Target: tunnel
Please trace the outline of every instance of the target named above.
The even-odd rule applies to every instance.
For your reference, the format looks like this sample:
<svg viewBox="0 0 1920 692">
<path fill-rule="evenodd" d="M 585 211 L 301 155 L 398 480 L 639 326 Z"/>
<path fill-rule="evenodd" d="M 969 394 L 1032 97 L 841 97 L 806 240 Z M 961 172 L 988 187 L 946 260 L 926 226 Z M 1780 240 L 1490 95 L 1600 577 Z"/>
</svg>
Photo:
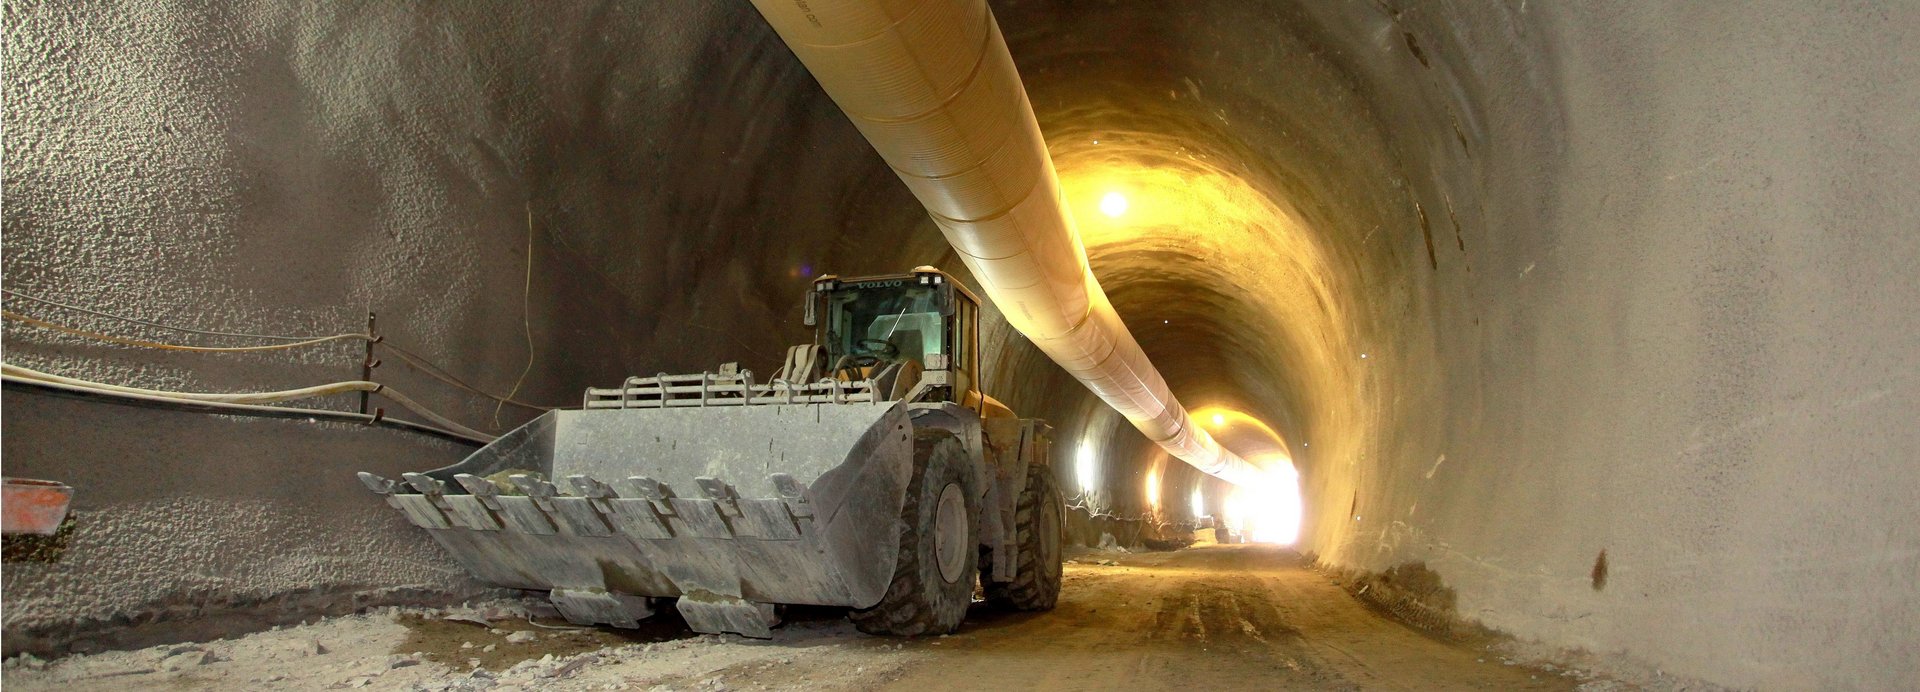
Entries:
<svg viewBox="0 0 1920 692">
<path fill-rule="evenodd" d="M 1920 406 L 1920 172 L 1920 12 L 1898 3 L 1659 3 L 992 0 L 1093 274 L 1168 386 L 1222 446 L 1285 475 L 1296 497 L 1252 493 L 1194 470 L 1149 440 L 1012 327 L 992 300 L 980 306 L 980 388 L 1021 416 L 1047 420 L 1070 557 L 1062 601 L 1099 571 L 1206 564 L 1190 598 L 1281 561 L 1318 586 L 1278 596 L 1278 614 L 1235 621 L 1268 634 L 1217 648 L 1266 652 L 1336 600 L 1419 632 L 1409 651 L 1444 640 L 1517 677 L 1424 678 L 1421 670 L 1341 674 L 1310 635 L 1289 659 L 1220 685 L 1331 688 L 1616 684 L 1657 689 L 1893 689 L 1920 679 L 1920 482 L 1913 473 Z M 53 536 L 8 535 L 4 582 L 7 685 L 57 685 L 64 667 L 321 623 L 501 598 L 354 479 L 451 465 L 491 438 L 633 375 L 779 369 L 788 347 L 815 338 L 803 317 L 816 277 L 898 274 L 924 264 L 979 287 L 921 204 L 748 2 L 205 3 L 11 1 L 5 6 L 4 359 L 11 368 L 162 392 L 256 392 L 371 379 L 454 426 L 426 422 L 412 408 L 363 394 L 302 400 L 290 415 L 102 396 L 9 375 L 2 410 L 5 476 L 70 487 L 71 511 Z M 980 636 L 1077 638 L 1062 612 L 971 627 Z M 870 648 L 838 652 L 848 668 L 887 670 Z M 1100 688 L 1125 681 L 1040 676 L 1032 684 Z M 265 678 L 187 678 L 214 687 L 270 686 Z M 198 674 L 152 664 L 131 680 Z M 300 345 L 300 336 L 375 335 Z"/>
</svg>

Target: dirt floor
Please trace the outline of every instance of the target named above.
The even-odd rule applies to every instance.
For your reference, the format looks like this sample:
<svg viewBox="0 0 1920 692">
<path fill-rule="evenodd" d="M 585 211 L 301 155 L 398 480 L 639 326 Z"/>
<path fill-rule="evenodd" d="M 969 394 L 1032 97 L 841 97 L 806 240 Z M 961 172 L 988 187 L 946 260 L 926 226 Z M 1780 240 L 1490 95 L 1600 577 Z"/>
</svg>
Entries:
<svg viewBox="0 0 1920 692">
<path fill-rule="evenodd" d="M 218 641 L 41 661 L 24 658 L 8 661 L 3 680 L 8 690 L 244 689 L 567 690 L 632 689 L 1049 689 L 1617 689 L 1618 683 L 1519 665 L 1500 656 L 1498 644 L 1442 641 L 1380 616 L 1286 549 L 1255 546 L 1208 546 L 1173 552 L 1079 554 L 1068 563 L 1060 606 L 1048 613 L 1012 614 L 978 608 L 961 631 L 950 636 L 907 640 L 860 636 L 836 611 L 795 609 L 771 641 L 693 634 L 669 616 L 636 631 L 566 628 L 537 604 L 501 603 L 450 610 L 389 609 Z"/>
</svg>

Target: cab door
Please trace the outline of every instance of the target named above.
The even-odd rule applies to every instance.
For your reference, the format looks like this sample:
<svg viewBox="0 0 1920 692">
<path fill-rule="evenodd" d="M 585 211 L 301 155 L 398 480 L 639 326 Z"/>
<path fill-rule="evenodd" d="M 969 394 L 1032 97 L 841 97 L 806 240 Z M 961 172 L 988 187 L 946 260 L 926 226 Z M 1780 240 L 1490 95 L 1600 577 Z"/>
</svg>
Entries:
<svg viewBox="0 0 1920 692">
<path fill-rule="evenodd" d="M 982 398 L 978 390 L 979 366 L 978 305 L 961 291 L 954 290 L 952 294 L 953 314 L 953 326 L 948 331 L 947 353 L 951 354 L 950 367 L 953 396 L 957 403 L 979 412 L 982 406 Z"/>
</svg>

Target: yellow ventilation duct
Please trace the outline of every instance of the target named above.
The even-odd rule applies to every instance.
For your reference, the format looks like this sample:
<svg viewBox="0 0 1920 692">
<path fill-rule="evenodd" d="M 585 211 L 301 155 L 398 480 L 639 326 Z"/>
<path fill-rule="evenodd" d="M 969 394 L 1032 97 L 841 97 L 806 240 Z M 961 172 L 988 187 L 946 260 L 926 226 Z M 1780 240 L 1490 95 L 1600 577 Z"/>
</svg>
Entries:
<svg viewBox="0 0 1920 692">
<path fill-rule="evenodd" d="M 1061 196 L 1054 167 L 1018 74 L 993 15 L 984 0 L 752 0 L 757 8 L 924 206 L 1009 322 L 1152 440 L 1199 470 L 1240 485 L 1259 485 L 1260 471 L 1213 440 L 1180 404 L 1115 311 L 1087 266 L 1086 254 Z"/>
</svg>

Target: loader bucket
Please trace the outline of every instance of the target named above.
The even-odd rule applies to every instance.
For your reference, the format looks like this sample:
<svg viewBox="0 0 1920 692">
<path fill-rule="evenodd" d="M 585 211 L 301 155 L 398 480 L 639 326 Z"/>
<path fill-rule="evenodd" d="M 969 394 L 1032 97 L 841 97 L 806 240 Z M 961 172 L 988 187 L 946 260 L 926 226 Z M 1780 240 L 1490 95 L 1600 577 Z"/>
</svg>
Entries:
<svg viewBox="0 0 1920 692">
<path fill-rule="evenodd" d="M 776 603 L 866 607 L 878 602 L 889 583 L 896 558 L 899 516 L 912 467 L 913 431 L 903 404 L 863 402 L 554 410 L 499 438 L 456 465 L 388 480 L 362 472 L 361 481 L 428 533 L 480 580 L 504 587 L 548 591 L 561 612 L 574 622 L 632 627 L 654 611 L 655 599 L 672 598 L 694 630 L 769 636 Z"/>
</svg>

